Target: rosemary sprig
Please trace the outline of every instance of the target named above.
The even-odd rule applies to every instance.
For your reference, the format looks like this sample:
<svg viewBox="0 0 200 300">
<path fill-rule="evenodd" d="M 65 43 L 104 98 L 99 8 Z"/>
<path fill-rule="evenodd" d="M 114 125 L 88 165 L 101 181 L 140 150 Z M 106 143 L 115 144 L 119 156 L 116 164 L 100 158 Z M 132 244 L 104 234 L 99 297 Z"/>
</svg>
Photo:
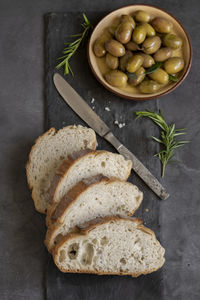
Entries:
<svg viewBox="0 0 200 300">
<path fill-rule="evenodd" d="M 150 74 L 154 72 L 162 66 L 162 62 L 158 62 L 156 63 L 146 70 L 145 73 L 146 75 Z"/>
<path fill-rule="evenodd" d="M 146 110 L 148 111 L 140 111 L 136 112 L 137 117 L 136 120 L 140 117 L 146 117 L 150 118 L 153 122 L 161 128 L 161 133 L 160 138 L 155 138 L 157 137 L 152 136 L 153 140 L 161 144 L 163 148 L 160 152 L 159 152 L 154 156 L 158 156 L 162 164 L 162 177 L 164 177 L 166 167 L 167 163 L 171 160 L 174 155 L 174 150 L 182 146 L 187 143 L 189 143 L 189 141 L 177 141 L 176 138 L 177 136 L 185 134 L 184 129 L 177 129 L 175 128 L 175 124 L 168 125 L 165 120 L 162 112 L 160 111 L 159 110 L 159 114 L 157 114 L 153 112 Z"/>
<path fill-rule="evenodd" d="M 173 82 L 177 82 L 179 79 L 179 78 L 173 75 L 169 74 L 169 80 Z"/>
<path fill-rule="evenodd" d="M 64 75 L 70 74 L 69 73 L 69 72 L 73 75 L 74 75 L 69 63 L 70 58 L 73 56 L 81 44 L 83 44 L 89 32 L 92 27 L 92 25 L 84 13 L 83 12 L 83 16 L 84 22 L 80 25 L 84 28 L 83 32 L 77 34 L 71 35 L 71 37 L 76 38 L 73 42 L 69 42 L 64 44 L 67 45 L 62 52 L 64 55 L 58 58 L 58 60 L 63 60 L 55 67 L 58 69 L 64 66 Z"/>
</svg>

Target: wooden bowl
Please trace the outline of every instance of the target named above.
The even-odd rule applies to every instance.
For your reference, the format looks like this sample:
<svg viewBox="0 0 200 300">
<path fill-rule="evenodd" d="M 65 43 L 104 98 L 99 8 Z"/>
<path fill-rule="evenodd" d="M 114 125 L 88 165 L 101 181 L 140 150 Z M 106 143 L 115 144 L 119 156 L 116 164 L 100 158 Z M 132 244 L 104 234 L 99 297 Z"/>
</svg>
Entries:
<svg viewBox="0 0 200 300">
<path fill-rule="evenodd" d="M 186 31 L 178 20 L 173 16 L 169 13 L 157 7 L 148 5 L 129 5 L 115 10 L 104 17 L 97 25 L 93 31 L 90 38 L 88 46 L 88 57 L 89 63 L 93 73 L 97 79 L 104 87 L 118 96 L 128 99 L 133 100 L 148 100 L 152 99 L 168 94 L 180 85 L 186 77 L 189 71 L 191 66 L 192 56 L 192 50 L 190 40 L 188 35 Z M 93 48 L 94 43 L 97 38 L 100 37 L 104 30 L 112 24 L 118 18 L 123 14 L 133 14 L 138 10 L 143 10 L 148 12 L 153 17 L 162 17 L 167 19 L 172 22 L 173 26 L 173 32 L 183 39 L 182 53 L 185 63 L 184 69 L 181 72 L 180 79 L 176 82 L 172 82 L 161 88 L 157 93 L 149 94 L 141 94 L 137 88 L 131 87 L 127 89 L 122 90 L 118 88 L 114 87 L 107 83 L 101 71 L 105 72 L 100 65 L 100 60 L 103 58 L 98 58 L 94 55 Z"/>
</svg>

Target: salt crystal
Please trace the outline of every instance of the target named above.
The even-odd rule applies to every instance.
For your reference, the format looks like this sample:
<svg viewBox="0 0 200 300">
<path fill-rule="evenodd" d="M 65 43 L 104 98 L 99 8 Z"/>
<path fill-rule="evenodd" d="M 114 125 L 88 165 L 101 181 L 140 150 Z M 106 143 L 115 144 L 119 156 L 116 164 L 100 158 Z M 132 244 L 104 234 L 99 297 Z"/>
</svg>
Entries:
<svg viewBox="0 0 200 300">
<path fill-rule="evenodd" d="M 106 112 L 107 111 L 110 111 L 110 108 L 109 107 L 105 107 Z"/>
<path fill-rule="evenodd" d="M 122 128 L 127 124 L 123 123 L 119 123 L 118 120 L 115 120 L 114 123 L 116 125 L 121 129 Z"/>
</svg>

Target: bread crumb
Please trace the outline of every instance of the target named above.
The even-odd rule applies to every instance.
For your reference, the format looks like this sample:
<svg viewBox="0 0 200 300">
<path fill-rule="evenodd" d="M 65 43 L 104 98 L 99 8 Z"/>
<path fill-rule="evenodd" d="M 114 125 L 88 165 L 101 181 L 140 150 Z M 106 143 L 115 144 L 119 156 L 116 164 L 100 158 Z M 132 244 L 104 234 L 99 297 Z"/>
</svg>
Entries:
<svg viewBox="0 0 200 300">
<path fill-rule="evenodd" d="M 95 99 L 93 97 L 91 100 L 91 103 L 94 103 Z"/>
<path fill-rule="evenodd" d="M 106 112 L 107 111 L 110 111 L 110 108 L 109 107 L 105 107 Z"/>
<path fill-rule="evenodd" d="M 146 208 L 145 211 L 148 212 L 149 212 L 149 208 Z"/>
</svg>

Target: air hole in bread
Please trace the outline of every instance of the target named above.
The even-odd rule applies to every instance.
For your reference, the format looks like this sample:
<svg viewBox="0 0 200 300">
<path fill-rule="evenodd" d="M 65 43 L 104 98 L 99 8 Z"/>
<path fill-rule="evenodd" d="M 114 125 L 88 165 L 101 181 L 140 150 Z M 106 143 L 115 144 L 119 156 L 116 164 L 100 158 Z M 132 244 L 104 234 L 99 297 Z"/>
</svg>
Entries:
<svg viewBox="0 0 200 300">
<path fill-rule="evenodd" d="M 124 204 L 119 206 L 118 205 L 117 209 L 118 213 L 120 211 L 123 211 L 125 209 L 125 205 Z"/>
<path fill-rule="evenodd" d="M 63 235 L 62 234 L 58 234 L 55 239 L 54 242 L 55 246 L 63 237 Z"/>
<path fill-rule="evenodd" d="M 86 148 L 87 148 L 88 142 L 87 140 L 83 140 L 84 146 Z"/>
<path fill-rule="evenodd" d="M 102 167 L 105 167 L 106 165 L 105 161 L 102 161 L 101 164 Z"/>
<path fill-rule="evenodd" d="M 94 254 L 94 249 L 92 244 L 88 243 L 85 248 L 85 252 L 83 254 L 81 259 L 81 263 L 84 265 L 91 265 Z"/>
<path fill-rule="evenodd" d="M 139 238 L 137 238 L 134 243 L 135 245 L 139 243 L 140 242 Z"/>
<path fill-rule="evenodd" d="M 61 250 L 60 253 L 59 258 L 59 262 L 61 262 L 62 263 L 66 258 L 65 250 Z"/>
<path fill-rule="evenodd" d="M 106 236 L 104 236 L 101 240 L 101 245 L 106 245 L 108 242 L 108 240 Z"/>
<path fill-rule="evenodd" d="M 125 265 L 126 264 L 126 260 L 123 258 L 121 258 L 120 261 L 121 264 Z"/>
<path fill-rule="evenodd" d="M 77 255 L 78 256 L 79 245 L 78 243 L 74 243 L 70 245 L 68 249 L 68 255 L 70 259 L 76 259 Z"/>
</svg>

